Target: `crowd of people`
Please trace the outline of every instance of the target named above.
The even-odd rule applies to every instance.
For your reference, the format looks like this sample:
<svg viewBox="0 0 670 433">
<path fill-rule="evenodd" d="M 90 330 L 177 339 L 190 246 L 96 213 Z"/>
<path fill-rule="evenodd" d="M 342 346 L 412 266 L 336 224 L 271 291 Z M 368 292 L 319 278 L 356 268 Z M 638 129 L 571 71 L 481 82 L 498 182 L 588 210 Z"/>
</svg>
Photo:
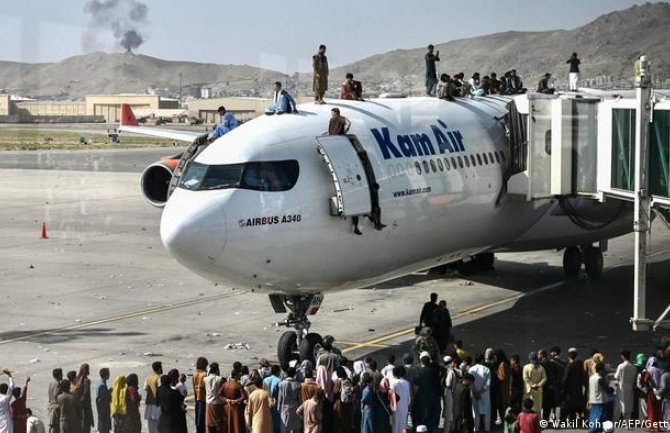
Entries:
<svg viewBox="0 0 670 433">
<path fill-rule="evenodd" d="M 471 77 L 466 80 L 464 72 L 460 72 L 452 76 L 445 73 L 441 74 L 438 81 L 436 62 L 441 61 L 439 51 L 434 51 L 434 47 L 431 43 L 425 56 L 426 73 L 425 77 L 426 95 L 431 96 L 436 96 L 441 99 L 452 100 L 457 97 L 475 97 L 489 95 L 511 95 L 527 93 L 527 89 L 518 75 L 516 69 L 508 70 L 499 80 L 496 71 L 483 76 L 478 72 L 473 73 Z M 578 91 L 577 85 L 579 78 L 579 70 L 580 60 L 574 52 L 566 63 L 570 64 L 569 81 L 571 91 Z M 538 83 L 537 92 L 545 94 L 553 94 L 556 90 L 550 85 L 551 73 L 545 73 Z"/>
<path fill-rule="evenodd" d="M 499 80 L 496 71 L 483 76 L 477 71 L 467 80 L 464 73 L 460 72 L 452 76 L 442 72 L 438 80 L 436 62 L 440 61 L 440 54 L 431 43 L 425 56 L 426 71 L 425 75 L 426 95 L 450 101 L 456 98 L 478 97 L 488 95 L 514 95 L 527 93 L 527 89 L 515 68 L 505 72 Z M 326 104 L 324 97 L 328 87 L 329 70 L 326 45 L 320 45 L 317 53 L 312 56 L 314 103 L 319 104 Z M 281 82 L 277 81 L 273 85 L 272 103 L 265 108 L 265 115 L 298 114 L 297 105 L 293 96 L 283 87 Z M 340 99 L 363 101 L 363 86 L 360 80 L 354 80 L 354 75 L 349 71 L 340 87 Z M 239 126 L 233 115 L 223 105 L 217 109 L 222 123 L 207 136 L 207 142 L 211 142 Z M 569 83 L 571 91 L 577 91 L 580 61 L 576 52 L 565 62 L 570 64 Z M 536 92 L 546 94 L 553 94 L 555 90 L 550 81 L 552 75 L 546 72 L 539 81 Z"/>
<path fill-rule="evenodd" d="M 422 308 L 413 349 L 399 360 L 390 353 L 381 367 L 373 357 L 353 361 L 344 357 L 331 336 L 325 336 L 314 360 L 292 361 L 285 370 L 263 358 L 256 367 L 234 362 L 225 376 L 219 364 L 202 357 L 197 358 L 191 382 L 196 433 L 404 433 L 411 428 L 418 433 L 456 433 L 489 432 L 498 425 L 506 433 L 539 433 L 542 421 L 573 428 L 588 427 L 591 433 L 601 430 L 606 420 L 644 420 L 654 433 L 670 429 L 670 345 L 660 348 L 651 356 L 640 352 L 633 360 L 630 351 L 622 350 L 616 368 L 610 368 L 603 354 L 594 348 L 587 359 L 581 359 L 576 348 L 568 349 L 566 359 L 558 346 L 531 352 L 525 361 L 518 355 L 507 356 L 502 349 L 488 348 L 482 353 L 468 353 L 461 340 L 454 340 L 451 317 L 446 302 L 433 293 Z M 135 373 L 117 375 L 110 384 L 110 369 L 101 367 L 96 384 L 92 385 L 90 366 L 84 364 L 64 376 L 61 368 L 54 369 L 48 388 L 48 418 L 42 423 L 26 405 L 30 377 L 23 388 L 16 387 L 10 371 L 3 370 L 9 381 L 0 384 L 0 433 L 90 433 L 94 428 L 101 433 L 141 433 L 144 424 L 149 433 L 187 433 L 186 398 L 189 393 L 186 375 L 173 368 L 164 374 L 162 361 L 155 361 L 143 383 Z"/>
</svg>

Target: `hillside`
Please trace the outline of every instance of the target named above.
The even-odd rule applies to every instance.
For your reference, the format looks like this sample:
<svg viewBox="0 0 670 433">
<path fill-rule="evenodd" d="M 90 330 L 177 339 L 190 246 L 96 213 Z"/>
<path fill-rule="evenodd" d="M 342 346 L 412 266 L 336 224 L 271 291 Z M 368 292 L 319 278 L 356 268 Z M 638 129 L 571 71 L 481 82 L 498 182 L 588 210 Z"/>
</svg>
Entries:
<svg viewBox="0 0 670 433">
<path fill-rule="evenodd" d="M 215 92 L 223 91 L 232 94 L 242 90 L 270 88 L 273 81 L 285 77 L 281 73 L 245 65 L 222 65 L 187 62 L 167 61 L 147 56 L 128 53 L 118 54 L 97 53 L 71 57 L 57 63 L 41 64 L 25 64 L 9 62 L 0 62 L 0 88 L 33 97 L 80 98 L 88 94 L 127 93 L 145 93 L 148 87 L 173 89 L 178 92 L 181 73 L 183 86 L 202 85 L 212 87 Z"/>
<path fill-rule="evenodd" d="M 495 71 L 499 73 L 515 68 L 528 84 L 534 84 L 546 72 L 551 72 L 558 81 L 567 81 L 567 67 L 565 63 L 572 52 L 578 52 L 582 61 L 581 78 L 594 78 L 600 76 L 611 76 L 614 80 L 631 77 L 633 60 L 643 53 L 653 60 L 653 72 L 656 77 L 670 78 L 670 3 L 648 4 L 610 13 L 576 29 L 539 32 L 507 32 L 443 43 L 432 43 L 440 50 L 442 61 L 438 65 L 438 71 L 452 74 L 462 71 L 469 77 L 473 72 L 478 71 L 485 75 Z M 346 72 L 351 72 L 374 87 L 395 81 L 399 85 L 402 76 L 406 86 L 411 76 L 413 89 L 421 88 L 425 69 L 423 57 L 426 51 L 425 47 L 415 49 L 394 51 L 370 57 L 331 71 L 333 77 L 343 77 Z"/>
<path fill-rule="evenodd" d="M 514 67 L 532 88 L 543 73 L 552 72 L 558 86 L 564 85 L 567 78 L 566 60 L 573 51 L 578 52 L 582 62 L 582 78 L 611 77 L 614 84 L 625 84 L 632 72 L 632 62 L 642 52 L 652 58 L 654 75 L 667 80 L 670 76 L 670 3 L 647 4 L 604 15 L 585 25 L 574 29 L 539 32 L 507 32 L 441 43 L 431 40 L 441 52 L 442 61 L 438 65 L 438 71 L 453 74 L 462 70 L 468 78 L 476 70 L 485 75 L 493 71 L 501 73 Z M 293 88 L 294 80 L 281 73 L 245 65 L 223 65 L 168 61 L 142 55 L 93 53 L 72 57 L 53 64 L 26 64 L 0 61 L 0 89 L 32 97 L 65 99 L 80 98 L 88 94 L 121 93 L 145 93 L 148 87 L 171 89 L 173 96 L 178 94 L 181 74 L 184 87 L 195 86 L 212 87 L 214 94 L 248 96 L 270 94 L 273 80 L 283 80 L 289 89 Z M 365 83 L 365 89 L 370 95 L 386 91 L 402 91 L 423 92 L 425 46 L 414 49 L 396 50 L 367 58 L 331 71 L 331 89 L 328 96 L 335 96 L 346 72 L 352 72 Z M 311 94 L 311 73 L 299 74 L 300 94 Z"/>
</svg>

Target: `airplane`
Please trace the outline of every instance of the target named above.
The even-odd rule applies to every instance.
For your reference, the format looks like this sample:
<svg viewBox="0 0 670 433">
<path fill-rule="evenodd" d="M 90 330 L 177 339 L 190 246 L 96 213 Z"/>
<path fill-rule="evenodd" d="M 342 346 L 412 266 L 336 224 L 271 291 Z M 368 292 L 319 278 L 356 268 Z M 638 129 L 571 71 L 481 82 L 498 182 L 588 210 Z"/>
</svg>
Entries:
<svg viewBox="0 0 670 433">
<path fill-rule="evenodd" d="M 578 276 L 583 264 L 589 277 L 598 278 L 603 272 L 602 246 L 608 239 L 632 232 L 632 207 L 626 202 L 550 198 L 530 201 L 506 191 L 506 181 L 521 169 L 523 145 L 520 115 L 511 109 L 514 98 L 491 96 L 451 102 L 429 97 L 384 98 L 361 101 L 328 100 L 326 105 L 300 104 L 297 114 L 259 116 L 210 143 L 200 134 L 138 127 L 129 105 L 123 105 L 119 130 L 191 142 L 185 153 L 161 160 L 144 169 L 140 183 L 148 203 L 163 208 L 159 231 L 165 248 L 183 266 L 209 280 L 268 295 L 275 313 L 289 313 L 281 325 L 293 328 L 281 336 L 276 354 L 283 369 L 295 358 L 313 360 L 323 338 L 308 331 L 326 293 L 366 287 L 419 271 L 455 265 L 464 273 L 492 268 L 495 252 L 564 249 L 563 268 L 568 277 Z M 351 123 L 346 135 L 327 135 L 329 121 L 336 106 Z"/>
</svg>

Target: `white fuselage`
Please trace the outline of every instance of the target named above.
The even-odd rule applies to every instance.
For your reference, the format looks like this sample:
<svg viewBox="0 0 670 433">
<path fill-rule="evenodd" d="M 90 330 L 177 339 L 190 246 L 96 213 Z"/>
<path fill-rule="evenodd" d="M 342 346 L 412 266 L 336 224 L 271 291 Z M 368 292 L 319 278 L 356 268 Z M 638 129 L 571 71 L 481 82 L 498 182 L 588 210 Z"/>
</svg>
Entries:
<svg viewBox="0 0 670 433">
<path fill-rule="evenodd" d="M 524 198 L 501 194 L 508 157 L 505 130 L 497 119 L 506 113 L 505 100 L 489 98 L 448 102 L 432 98 L 411 98 L 358 101 L 331 101 L 326 105 L 299 105 L 299 114 L 259 117 L 226 134 L 195 158 L 195 162 L 209 166 L 254 162 L 296 160 L 300 168 L 296 184 L 287 191 L 265 191 L 236 188 L 195 191 L 177 187 L 166 205 L 161 222 L 161 236 L 170 253 L 187 268 L 211 280 L 242 288 L 281 293 L 322 292 L 362 287 L 486 251 L 560 247 L 585 244 L 623 234 L 630 229 L 629 212 L 602 230 L 586 232 L 557 211 L 553 199 L 528 202 Z M 336 191 L 328 168 L 317 151 L 317 137 L 326 132 L 333 107 L 352 122 L 349 134 L 355 135 L 368 154 L 378 185 L 383 230 L 376 230 L 366 216 L 360 218 L 361 237 L 353 233 L 351 218 L 334 217 L 330 211 L 330 199 Z"/>
</svg>

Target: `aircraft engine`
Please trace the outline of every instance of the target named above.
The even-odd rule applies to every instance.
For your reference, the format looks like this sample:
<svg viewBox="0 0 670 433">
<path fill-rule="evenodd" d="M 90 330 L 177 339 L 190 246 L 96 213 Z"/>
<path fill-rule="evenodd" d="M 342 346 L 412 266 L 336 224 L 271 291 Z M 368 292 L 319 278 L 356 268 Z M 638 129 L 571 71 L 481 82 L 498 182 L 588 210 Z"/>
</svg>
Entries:
<svg viewBox="0 0 670 433">
<path fill-rule="evenodd" d="M 143 172 L 141 178 L 141 189 L 145 199 L 150 204 L 156 207 L 163 208 L 168 198 L 168 192 L 173 173 L 179 162 L 181 155 L 163 159 L 148 166 Z"/>
</svg>

